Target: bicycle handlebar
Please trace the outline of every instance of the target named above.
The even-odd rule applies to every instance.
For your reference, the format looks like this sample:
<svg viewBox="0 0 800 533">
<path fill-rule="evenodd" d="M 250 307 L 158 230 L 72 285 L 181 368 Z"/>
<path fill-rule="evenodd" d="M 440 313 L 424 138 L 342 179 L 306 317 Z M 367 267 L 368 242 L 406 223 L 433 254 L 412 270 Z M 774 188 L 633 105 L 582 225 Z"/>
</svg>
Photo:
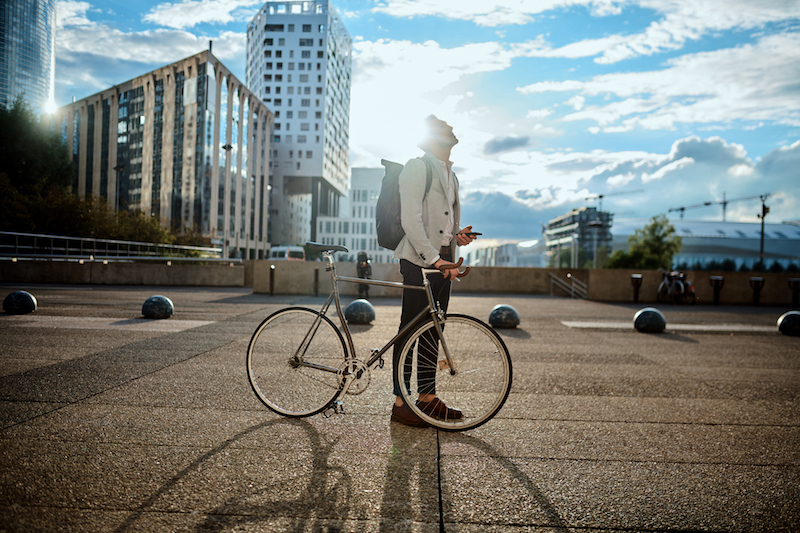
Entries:
<svg viewBox="0 0 800 533">
<path fill-rule="evenodd" d="M 438 270 L 444 274 L 448 270 L 453 269 L 457 269 L 461 266 L 463 262 L 463 258 L 459 258 L 458 263 L 444 263 L 438 267 L 437 266 Z M 456 277 L 459 278 L 466 276 L 470 272 L 470 268 L 468 265 L 463 272 L 459 272 Z"/>
</svg>

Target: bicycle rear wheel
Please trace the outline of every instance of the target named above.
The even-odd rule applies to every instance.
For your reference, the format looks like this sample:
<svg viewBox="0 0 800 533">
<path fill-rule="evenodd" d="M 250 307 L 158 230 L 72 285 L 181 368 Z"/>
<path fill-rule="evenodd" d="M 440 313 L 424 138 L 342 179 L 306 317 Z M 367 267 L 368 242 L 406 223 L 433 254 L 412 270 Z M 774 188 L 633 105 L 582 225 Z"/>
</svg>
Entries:
<svg viewBox="0 0 800 533">
<path fill-rule="evenodd" d="M 281 415 L 292 417 L 303 417 L 319 413 L 328 407 L 337 395 L 341 382 L 338 371 L 346 357 L 346 348 L 342 335 L 329 318 L 313 310 L 299 307 L 283 309 L 271 315 L 260 324 L 254 333 L 247 351 L 247 370 L 250 383 L 256 395 L 268 408 Z"/>
<path fill-rule="evenodd" d="M 475 428 L 487 422 L 499 412 L 508 397 L 512 381 L 512 364 L 507 348 L 497 333 L 484 323 L 472 317 L 461 315 L 447 315 L 443 330 L 443 336 L 453 362 L 453 371 L 449 368 L 433 322 L 425 323 L 413 333 L 406 344 L 395 372 L 403 372 L 404 376 L 398 376 L 398 381 L 407 385 L 401 389 L 402 399 L 414 413 L 431 426 L 447 431 L 460 431 Z M 461 410 L 464 416 L 459 419 L 445 419 L 435 418 L 422 411 L 416 404 L 417 393 L 434 394 L 449 407 Z"/>
</svg>

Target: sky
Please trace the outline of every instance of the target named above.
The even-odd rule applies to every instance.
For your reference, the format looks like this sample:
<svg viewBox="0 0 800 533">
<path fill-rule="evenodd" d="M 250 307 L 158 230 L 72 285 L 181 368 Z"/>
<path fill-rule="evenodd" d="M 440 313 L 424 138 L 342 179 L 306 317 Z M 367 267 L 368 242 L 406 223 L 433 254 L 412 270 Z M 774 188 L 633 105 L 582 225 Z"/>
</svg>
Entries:
<svg viewBox="0 0 800 533">
<path fill-rule="evenodd" d="M 727 199 L 726 221 L 760 222 L 761 196 L 767 194 L 768 222 L 800 221 L 800 0 L 333 0 L 333 4 L 353 39 L 350 133 L 351 167 L 379 167 L 381 158 L 402 162 L 421 154 L 416 146 L 424 117 L 432 113 L 451 124 L 460 141 L 451 154 L 461 186 L 462 225 L 471 224 L 489 243 L 541 239 L 541 226 L 554 217 L 584 206 L 602 207 L 618 218 L 648 218 L 662 213 L 677 221 L 682 206 L 686 220 L 722 220 L 721 200 Z M 115 0 L 59 1 L 56 43 L 56 105 L 64 105 L 201 51 L 213 40 L 213 52 L 241 81 L 245 81 L 246 26 L 264 2 L 248 0 L 180 0 L 171 2 Z"/>
</svg>

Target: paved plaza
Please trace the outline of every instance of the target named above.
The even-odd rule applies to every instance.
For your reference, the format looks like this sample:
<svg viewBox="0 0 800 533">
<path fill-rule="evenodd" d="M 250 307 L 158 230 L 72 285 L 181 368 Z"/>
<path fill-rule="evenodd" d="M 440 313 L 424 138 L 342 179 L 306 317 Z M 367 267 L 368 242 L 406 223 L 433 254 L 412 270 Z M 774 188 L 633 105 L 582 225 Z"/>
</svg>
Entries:
<svg viewBox="0 0 800 533">
<path fill-rule="evenodd" d="M 496 303 L 512 305 L 522 317 L 519 328 L 499 331 L 513 356 L 514 383 L 507 404 L 495 419 L 475 430 L 457 434 L 405 427 L 388 421 L 392 399 L 390 365 L 373 371 L 369 390 L 345 399 L 345 415 L 286 420 L 266 410 L 250 389 L 244 367 L 251 332 L 269 313 L 289 305 L 320 307 L 323 297 L 254 295 L 249 289 L 30 285 L 1 284 L 2 296 L 22 288 L 37 296 L 39 308 L 34 314 L 0 317 L 0 532 L 497 532 L 711 531 L 722 532 L 800 532 L 800 338 L 778 334 L 775 320 L 789 308 L 660 305 L 668 324 L 664 334 L 641 334 L 632 329 L 633 314 L 643 305 L 589 302 L 546 296 L 454 294 L 450 310 L 486 320 Z M 400 314 L 399 298 L 373 299 L 377 317 L 372 325 L 352 327 L 361 358 L 395 334 Z M 140 315 L 143 301 L 159 293 L 173 300 L 176 314 L 168 320 L 147 320 Z"/>
</svg>

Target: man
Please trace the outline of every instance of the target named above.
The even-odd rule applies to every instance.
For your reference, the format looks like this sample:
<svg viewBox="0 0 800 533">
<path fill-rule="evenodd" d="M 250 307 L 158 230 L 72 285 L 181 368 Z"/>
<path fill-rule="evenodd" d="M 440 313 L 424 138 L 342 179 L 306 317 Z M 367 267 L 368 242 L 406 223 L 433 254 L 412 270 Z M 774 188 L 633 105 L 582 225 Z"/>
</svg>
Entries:
<svg viewBox="0 0 800 533">
<path fill-rule="evenodd" d="M 458 142 L 451 126 L 431 114 L 425 119 L 426 137 L 418 146 L 426 152 L 422 157 L 409 160 L 399 177 L 399 187 L 401 203 L 401 222 L 405 235 L 395 250 L 394 257 L 400 260 L 400 268 L 404 284 L 423 286 L 422 269 L 436 267 L 444 273 L 429 277 L 434 295 L 445 312 L 449 302 L 451 281 L 460 273 L 454 264 L 456 244 L 463 247 L 477 238 L 471 231 L 471 225 L 460 229 L 460 204 L 458 196 L 458 184 L 450 157 L 451 150 Z M 461 418 L 461 412 L 446 405 L 437 398 L 433 389 L 419 392 L 418 407 L 435 418 Z M 424 291 L 405 289 L 402 295 L 401 329 L 427 306 L 428 300 Z M 401 385 L 395 378 L 394 389 L 395 399 L 391 419 L 410 426 L 426 426 L 423 422 L 401 402 Z M 402 337 L 394 344 L 393 365 L 398 366 L 402 348 L 407 339 Z M 428 167 L 432 170 L 431 188 L 426 192 Z M 437 354 L 431 353 L 431 370 L 434 374 Z"/>
</svg>

